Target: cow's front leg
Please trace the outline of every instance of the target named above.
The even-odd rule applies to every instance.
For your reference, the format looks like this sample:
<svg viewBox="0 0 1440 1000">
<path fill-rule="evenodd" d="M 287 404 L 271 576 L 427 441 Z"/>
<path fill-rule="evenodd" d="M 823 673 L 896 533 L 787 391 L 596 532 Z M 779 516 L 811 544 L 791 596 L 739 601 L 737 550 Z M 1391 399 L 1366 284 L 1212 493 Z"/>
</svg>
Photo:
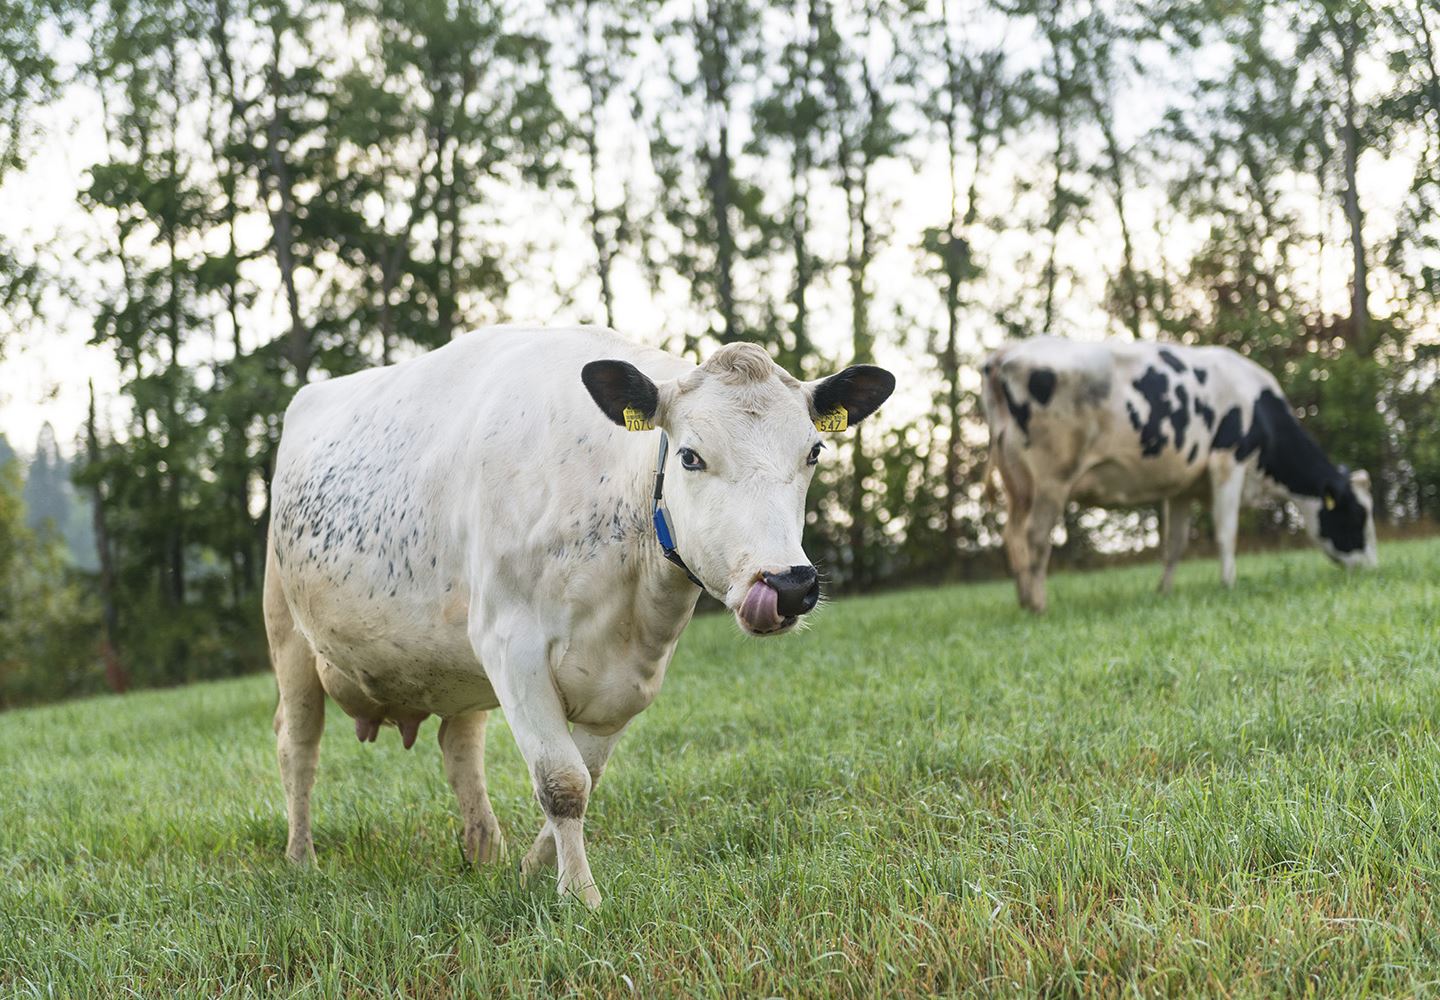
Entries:
<svg viewBox="0 0 1440 1000">
<path fill-rule="evenodd" d="M 1236 545 L 1238 530 L 1239 513 L 1243 496 L 1245 472 L 1243 467 L 1235 466 L 1223 474 L 1212 473 L 1213 517 L 1216 541 L 1220 558 L 1222 583 L 1228 588 L 1233 587 L 1236 580 Z"/>
<path fill-rule="evenodd" d="M 482 863 L 498 859 L 504 849 L 500 828 L 487 793 L 484 769 L 485 729 L 488 712 L 478 711 L 468 714 L 445 719 L 441 723 L 438 737 L 447 777 L 456 795 L 464 825 L 463 833 L 466 858 L 472 863 Z"/>
<path fill-rule="evenodd" d="M 533 636 L 512 637 L 507 640 L 483 639 L 476 644 L 482 663 L 497 665 L 490 679 L 520 751 L 529 768 L 536 797 L 553 832 L 558 868 L 558 891 L 563 899 L 573 895 L 592 907 L 598 906 L 601 898 L 589 869 L 583 838 L 583 820 L 591 785 L 589 772 L 569 730 L 564 707 L 554 685 L 545 641 L 537 628 Z"/>
<path fill-rule="evenodd" d="M 618 741 L 623 730 L 604 736 L 595 734 L 577 724 L 571 735 L 584 761 L 591 780 L 590 792 L 593 796 L 609 757 Z M 522 872 L 529 877 L 547 868 L 554 868 L 557 863 L 557 852 L 555 830 L 547 817 L 522 863 Z"/>
</svg>

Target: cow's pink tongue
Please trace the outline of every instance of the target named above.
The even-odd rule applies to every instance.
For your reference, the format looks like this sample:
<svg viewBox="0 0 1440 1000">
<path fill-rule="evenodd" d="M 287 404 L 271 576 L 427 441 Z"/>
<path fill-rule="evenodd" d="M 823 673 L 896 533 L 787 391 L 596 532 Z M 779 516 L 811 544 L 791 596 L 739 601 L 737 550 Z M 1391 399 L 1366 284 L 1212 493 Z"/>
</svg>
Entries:
<svg viewBox="0 0 1440 1000">
<path fill-rule="evenodd" d="M 772 587 L 763 581 L 756 581 L 748 591 L 739 610 L 739 615 L 745 625 L 757 632 L 768 632 L 781 627 L 782 619 L 777 610 L 778 595 Z"/>
</svg>

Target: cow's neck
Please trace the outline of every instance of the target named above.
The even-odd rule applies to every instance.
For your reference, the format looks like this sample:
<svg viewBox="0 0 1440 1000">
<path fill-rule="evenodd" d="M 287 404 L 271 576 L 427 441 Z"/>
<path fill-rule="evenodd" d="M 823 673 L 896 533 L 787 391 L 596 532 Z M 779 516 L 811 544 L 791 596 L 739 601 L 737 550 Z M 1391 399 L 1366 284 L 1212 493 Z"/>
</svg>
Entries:
<svg viewBox="0 0 1440 1000">
<path fill-rule="evenodd" d="M 627 435 L 623 474 L 616 474 L 617 483 L 624 483 L 620 516 L 625 524 L 634 525 L 638 537 L 626 542 L 638 546 L 639 558 L 634 562 L 637 606 L 645 617 L 653 619 L 656 626 L 665 631 L 673 621 L 675 629 L 681 628 L 693 612 L 699 596 L 699 589 L 690 582 L 683 570 L 665 558 L 652 522 L 654 480 L 658 433 Z"/>
<path fill-rule="evenodd" d="M 1333 485 L 1341 476 L 1339 470 L 1301 425 L 1286 400 L 1266 389 L 1256 402 L 1251 431 L 1258 454 L 1257 467 L 1260 474 L 1302 506 L 1307 501 L 1318 502 L 1327 485 Z"/>
</svg>

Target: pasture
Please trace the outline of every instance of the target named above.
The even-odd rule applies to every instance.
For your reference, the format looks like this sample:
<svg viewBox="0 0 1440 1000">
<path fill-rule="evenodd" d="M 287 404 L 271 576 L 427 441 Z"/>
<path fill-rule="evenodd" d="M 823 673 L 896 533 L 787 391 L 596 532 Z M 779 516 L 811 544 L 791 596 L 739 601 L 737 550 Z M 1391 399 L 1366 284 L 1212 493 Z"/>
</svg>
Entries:
<svg viewBox="0 0 1440 1000">
<path fill-rule="evenodd" d="M 686 634 L 658 702 L 635 722 L 613 759 L 586 819 L 590 860 L 606 902 L 597 913 L 555 901 L 551 884 L 524 885 L 515 867 L 541 822 L 521 761 L 498 713 L 489 730 L 489 786 L 510 846 L 505 863 L 475 872 L 461 866 L 454 799 L 442 773 L 432 719 L 409 754 L 392 728 L 374 745 L 358 745 L 349 719 L 331 705 L 315 796 L 318 870 L 294 871 L 281 860 L 286 832 L 270 722 L 275 696 L 269 676 L 0 715 L 0 997 L 461 997 L 520 992 L 543 996 L 1289 995 L 1430 993 L 1440 981 L 1440 540 L 1383 545 L 1378 574 L 1343 576 L 1312 551 L 1243 557 L 1236 591 L 1222 591 L 1213 560 L 1185 562 L 1169 600 L 1153 593 L 1159 566 L 1053 577 L 1051 614 L 1038 620 L 1018 610 L 1008 582 L 841 600 L 818 613 L 810 632 L 776 641 L 742 640 L 728 616 L 699 619 Z"/>
</svg>

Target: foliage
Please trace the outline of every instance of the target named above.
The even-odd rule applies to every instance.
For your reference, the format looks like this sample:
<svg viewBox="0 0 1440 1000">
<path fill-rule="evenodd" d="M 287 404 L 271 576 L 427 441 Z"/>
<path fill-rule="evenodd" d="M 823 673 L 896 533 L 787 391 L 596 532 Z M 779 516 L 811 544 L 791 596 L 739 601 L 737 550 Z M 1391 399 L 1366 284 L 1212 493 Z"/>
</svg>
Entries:
<svg viewBox="0 0 1440 1000">
<path fill-rule="evenodd" d="M 29 702 L 100 691 L 102 675 L 97 669 L 96 618 L 92 597 L 68 569 L 65 542 L 49 523 L 33 531 L 26 523 L 18 462 L 0 462 L 0 709 Z"/>
</svg>

